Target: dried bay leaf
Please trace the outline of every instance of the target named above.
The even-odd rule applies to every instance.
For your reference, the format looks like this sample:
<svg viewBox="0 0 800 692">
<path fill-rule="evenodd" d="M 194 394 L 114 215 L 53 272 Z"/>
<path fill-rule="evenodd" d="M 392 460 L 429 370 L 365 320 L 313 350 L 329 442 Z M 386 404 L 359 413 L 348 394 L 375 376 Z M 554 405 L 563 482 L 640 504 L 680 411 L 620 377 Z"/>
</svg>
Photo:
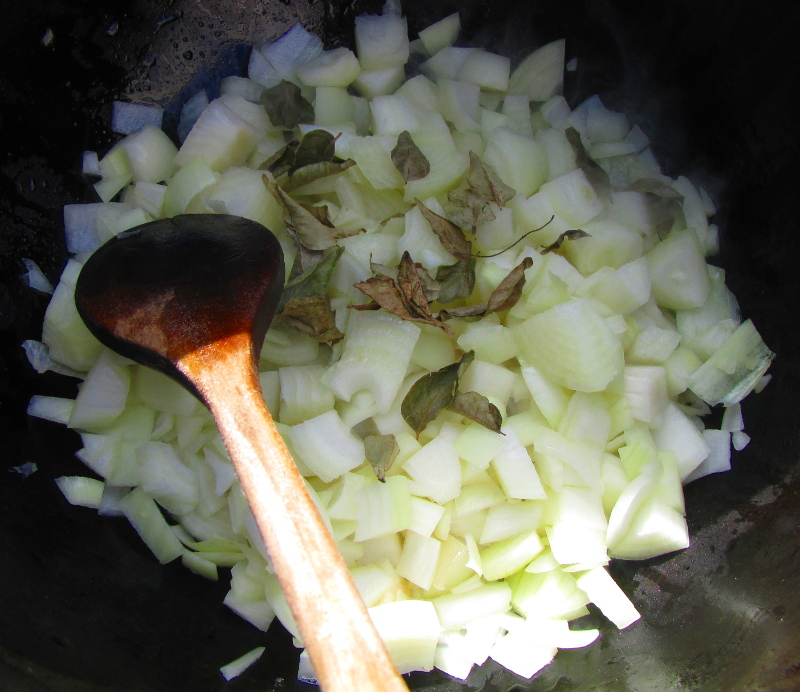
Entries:
<svg viewBox="0 0 800 692">
<path fill-rule="evenodd" d="M 386 472 L 390 469 L 400 450 L 399 446 L 394 435 L 388 434 L 386 435 L 367 435 L 364 439 L 364 446 L 366 458 L 372 466 L 379 481 L 385 482 Z"/>
<path fill-rule="evenodd" d="M 307 164 L 291 173 L 288 180 L 283 186 L 284 190 L 288 192 L 300 188 L 324 177 L 341 173 L 355 165 L 355 161 L 350 159 L 341 162 L 329 161 Z"/>
<path fill-rule="evenodd" d="M 453 402 L 447 408 L 476 422 L 494 432 L 501 434 L 502 416 L 498 408 L 489 401 L 487 397 L 476 392 L 456 392 Z"/>
<path fill-rule="evenodd" d="M 604 196 L 608 196 L 611 191 L 611 186 L 610 179 L 607 172 L 597 163 L 590 157 L 583 144 L 580 133 L 574 128 L 570 127 L 565 130 L 565 134 L 576 154 L 576 161 L 577 165 L 583 172 L 589 182 L 598 194 Z"/>
<path fill-rule="evenodd" d="M 295 164 L 297 150 L 300 144 L 297 140 L 293 140 L 284 147 L 276 152 L 259 166 L 259 170 L 267 170 L 276 178 L 289 171 Z"/>
<path fill-rule="evenodd" d="M 448 219 L 437 214 L 428 208 L 419 200 L 415 200 L 416 205 L 439 239 L 444 249 L 449 253 L 460 259 L 470 254 L 472 247 L 471 242 L 467 240 L 462 229 L 457 225 Z"/>
<path fill-rule="evenodd" d="M 352 230 L 346 231 L 332 227 L 327 219 L 327 208 L 303 205 L 293 199 L 279 186 L 264 176 L 264 183 L 268 189 L 283 206 L 287 231 L 305 248 L 309 250 L 324 250 L 334 245 L 336 240 L 358 234 L 363 230 Z"/>
<path fill-rule="evenodd" d="M 434 278 L 419 264 L 417 266 L 417 271 L 424 295 L 429 304 L 439 299 L 441 291 L 441 284 Z"/>
<path fill-rule="evenodd" d="M 335 143 L 338 138 L 327 131 L 322 129 L 316 129 L 306 133 L 301 140 L 296 152 L 295 164 L 291 173 L 305 166 L 322 162 L 332 162 L 335 154 Z"/>
<path fill-rule="evenodd" d="M 488 301 L 488 313 L 498 312 L 510 309 L 519 301 L 525 282 L 525 276 L 524 272 L 532 266 L 533 262 L 530 257 L 525 257 L 522 262 L 515 267 L 500 283 L 493 291 Z"/>
<path fill-rule="evenodd" d="M 343 339 L 345 335 L 335 326 L 334 318 L 327 299 L 323 296 L 313 295 L 315 296 L 296 297 L 289 299 L 279 316 L 283 322 L 301 332 L 310 336 L 320 342 L 334 344 Z"/>
<path fill-rule="evenodd" d="M 324 251 L 310 250 L 306 248 L 294 237 L 297 253 L 290 276 L 290 280 L 293 280 L 302 273 L 311 269 L 323 258 Z"/>
<path fill-rule="evenodd" d="M 474 230 L 481 224 L 492 220 L 496 217 L 489 203 L 494 202 L 501 210 L 505 203 L 514 197 L 517 192 L 502 181 L 492 166 L 482 161 L 474 152 L 470 151 L 470 165 L 464 178 L 458 186 L 448 194 L 447 214 L 457 225 Z"/>
<path fill-rule="evenodd" d="M 425 271 L 411 259 L 410 255 L 406 250 L 396 271 L 375 264 L 371 265 L 375 276 L 365 281 L 353 285 L 372 299 L 373 303 L 353 307 L 360 310 L 376 309 L 375 305 L 404 320 L 432 325 L 442 329 L 452 336 L 452 329 L 445 323 L 433 315 L 430 306 L 429 292 L 438 295 L 438 284 Z"/>
<path fill-rule="evenodd" d="M 315 296 L 325 296 L 330 278 L 344 250 L 340 247 L 335 247 L 325 252 L 318 262 L 289 281 L 284 288 L 278 310 L 280 311 L 291 299 Z"/>
<path fill-rule="evenodd" d="M 383 276 L 375 276 L 353 285 L 373 300 L 371 303 L 362 305 L 352 305 L 352 309 L 365 310 L 372 310 L 382 308 L 395 315 L 404 319 L 410 319 L 411 316 L 394 279 Z"/>
<path fill-rule="evenodd" d="M 465 370 L 474 359 L 474 351 L 469 351 L 462 356 L 460 360 L 445 367 L 438 371 L 429 373 L 423 376 L 414 383 L 401 404 L 401 414 L 406 422 L 415 433 L 417 437 L 438 414 L 442 409 L 450 406 L 455 399 L 459 380 Z"/>
<path fill-rule="evenodd" d="M 401 294 L 405 301 L 409 311 L 419 317 L 428 318 L 432 316 L 429 304 L 422 287 L 422 283 L 417 266 L 412 260 L 407 250 L 402 255 L 398 269 L 398 276 L 397 281 Z"/>
<path fill-rule="evenodd" d="M 451 336 L 453 335 L 452 328 L 442 321 L 432 315 L 418 276 L 414 278 L 413 274 L 417 269 L 413 262 L 406 263 L 405 271 L 412 276 L 406 275 L 401 283 L 399 268 L 397 280 L 389 276 L 379 275 L 353 285 L 373 300 L 369 304 L 350 306 L 354 309 L 363 310 L 386 309 L 389 313 L 407 321 L 428 324 L 440 328 Z"/>
<path fill-rule="evenodd" d="M 453 265 L 439 267 L 436 276 L 436 280 L 440 285 L 438 301 L 445 305 L 456 301 L 468 298 L 474 289 L 476 278 L 475 274 L 476 258 L 469 256 L 461 259 Z"/>
<path fill-rule="evenodd" d="M 491 294 L 487 303 L 450 309 L 443 312 L 442 316 L 455 317 L 481 317 L 496 312 L 504 311 L 512 308 L 520 299 L 525 282 L 525 270 L 531 267 L 533 263 L 530 257 L 525 257 L 498 285 Z"/>
<path fill-rule="evenodd" d="M 540 254 L 545 255 L 560 248 L 563 243 L 567 240 L 574 240 L 586 237 L 590 237 L 590 235 L 584 231 L 579 229 L 571 229 L 561 233 L 555 241 L 541 250 Z"/>
<path fill-rule="evenodd" d="M 392 161 L 406 182 L 421 179 L 427 176 L 430 171 L 430 164 L 428 160 L 414 142 L 408 131 L 403 131 L 398 137 L 397 143 L 391 154 Z"/>
<path fill-rule="evenodd" d="M 283 79 L 278 85 L 262 90 L 261 102 L 273 126 L 294 129 L 299 123 L 314 123 L 314 109 L 310 102 L 302 96 L 300 88 L 296 85 Z"/>
<path fill-rule="evenodd" d="M 479 225 L 496 219 L 495 215 L 488 201 L 471 190 L 463 181 L 448 194 L 448 202 L 446 210 L 451 220 L 463 228 L 468 228 L 474 231 Z"/>
<path fill-rule="evenodd" d="M 495 202 L 501 210 L 505 203 L 515 196 L 516 191 L 503 182 L 492 166 L 482 161 L 474 152 L 470 151 L 470 165 L 466 175 L 466 181 L 472 191 L 480 197 L 485 198 L 487 202 Z"/>
</svg>

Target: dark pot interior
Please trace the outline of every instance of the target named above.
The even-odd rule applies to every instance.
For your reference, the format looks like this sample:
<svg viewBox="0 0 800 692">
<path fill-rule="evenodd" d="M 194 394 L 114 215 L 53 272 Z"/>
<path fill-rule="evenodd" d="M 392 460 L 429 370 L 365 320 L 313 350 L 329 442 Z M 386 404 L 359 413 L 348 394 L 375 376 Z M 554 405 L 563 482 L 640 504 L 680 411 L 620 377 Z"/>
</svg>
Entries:
<svg viewBox="0 0 800 692">
<path fill-rule="evenodd" d="M 648 133 L 666 173 L 690 175 L 717 196 L 723 239 L 718 263 L 727 270 L 729 284 L 777 356 L 769 388 L 745 402 L 744 416 L 753 444 L 734 456 L 734 471 L 693 482 L 686 491 L 693 546 L 680 554 L 639 563 L 616 563 L 612 570 L 643 614 L 642 621 L 620 633 L 596 614 L 587 618 L 605 631 L 602 640 L 586 650 L 567 651 L 530 682 L 488 664 L 462 685 L 438 673 L 409 676 L 418 690 L 709 690 L 793 690 L 800 689 L 800 488 L 796 391 L 800 388 L 800 331 L 797 320 L 800 230 L 796 214 L 800 64 L 796 58 L 798 14 L 795 3 L 705 0 L 640 3 L 618 0 L 501 0 L 461 3 L 405 1 L 411 33 L 456 10 L 461 10 L 465 39 L 519 60 L 530 48 L 566 36 L 568 57 L 579 56 L 579 70 L 568 75 L 565 93 L 572 105 L 597 92 L 609 107 L 623 110 Z M 18 344 L 38 336 L 47 297 L 21 286 L 22 256 L 35 260 L 55 283 L 66 259 L 59 208 L 66 202 L 95 201 L 78 171 L 81 151 L 107 148 L 113 139 L 106 126 L 111 100 L 119 98 L 167 106 L 169 132 L 183 100 L 202 86 L 213 88 L 219 77 L 241 73 L 250 42 L 277 36 L 298 19 L 332 45 L 352 45 L 353 16 L 380 8 L 381 2 L 320 0 L 167 1 L 68 1 L 5 3 L 0 86 L 3 163 L 0 179 L 0 427 L 5 445 L 0 473 L 0 691 L 127 692 L 295 689 L 296 652 L 278 625 L 266 637 L 222 606 L 226 585 L 207 582 L 177 565 L 159 566 L 126 523 L 66 504 L 52 478 L 87 472 L 72 455 L 78 438 L 57 426 L 24 416 L 31 394 L 70 395 L 75 381 L 52 374 L 36 375 Z M 259 644 L 269 653 L 240 679 L 226 685 L 218 667 Z M 25 478 L 11 469 L 35 461 L 39 471 Z"/>
</svg>

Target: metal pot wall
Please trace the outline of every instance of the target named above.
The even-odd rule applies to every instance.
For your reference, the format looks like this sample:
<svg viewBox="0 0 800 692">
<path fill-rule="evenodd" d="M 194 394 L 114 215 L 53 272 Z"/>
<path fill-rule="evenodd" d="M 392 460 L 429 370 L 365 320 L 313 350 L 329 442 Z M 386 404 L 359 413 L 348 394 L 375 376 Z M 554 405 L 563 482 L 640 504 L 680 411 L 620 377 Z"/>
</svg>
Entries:
<svg viewBox="0 0 800 692">
<path fill-rule="evenodd" d="M 564 93 L 572 105 L 597 92 L 609 107 L 623 110 L 650 135 L 655 152 L 668 174 L 689 174 L 713 192 L 719 202 L 722 250 L 718 259 L 739 302 L 777 355 L 770 387 L 747 401 L 743 411 L 752 446 L 735 455 L 733 472 L 700 480 L 687 487 L 687 506 L 693 546 L 682 553 L 638 563 L 616 563 L 612 570 L 643 614 L 642 621 L 619 633 L 595 613 L 587 621 L 602 628 L 603 640 L 588 649 L 562 652 L 551 666 L 529 682 L 488 664 L 463 685 L 437 673 L 409 676 L 414 689 L 430 691 L 587 690 L 794 690 L 800 688 L 800 492 L 797 391 L 800 387 L 797 180 L 800 65 L 794 54 L 800 26 L 795 3 L 706 0 L 637 3 L 618 0 L 501 0 L 463 3 L 408 0 L 403 4 L 412 33 L 457 9 L 462 13 L 465 40 L 520 60 L 532 47 L 566 36 L 568 57 L 579 57 L 578 70 L 568 74 Z M 67 505 L 52 482 L 58 475 L 86 473 L 72 454 L 79 444 L 75 436 L 57 426 L 24 416 L 31 394 L 74 395 L 76 382 L 54 374 L 36 375 L 23 356 L 21 340 L 38 337 L 47 297 L 21 285 L 22 257 L 34 259 L 55 283 L 66 258 L 59 211 L 64 203 L 94 200 L 79 174 L 79 153 L 111 145 L 107 122 L 111 100 L 118 98 L 166 106 L 168 131 L 174 131 L 181 102 L 201 87 L 213 88 L 220 77 L 241 73 L 250 43 L 276 37 L 298 20 L 331 45 L 352 45 L 353 16 L 379 10 L 381 2 L 318 0 L 167 1 L 67 1 L 5 4 L 0 77 L 2 152 L 0 183 L 0 422 L 4 450 L 0 457 L 0 692 L 127 692 L 295 689 L 296 654 L 287 635 L 276 625 L 266 637 L 221 606 L 225 585 L 206 582 L 176 565 L 158 566 L 127 524 Z M 269 651 L 241 680 L 225 685 L 218 667 L 259 644 Z M 32 461 L 39 469 L 27 477 L 13 469 Z"/>
</svg>

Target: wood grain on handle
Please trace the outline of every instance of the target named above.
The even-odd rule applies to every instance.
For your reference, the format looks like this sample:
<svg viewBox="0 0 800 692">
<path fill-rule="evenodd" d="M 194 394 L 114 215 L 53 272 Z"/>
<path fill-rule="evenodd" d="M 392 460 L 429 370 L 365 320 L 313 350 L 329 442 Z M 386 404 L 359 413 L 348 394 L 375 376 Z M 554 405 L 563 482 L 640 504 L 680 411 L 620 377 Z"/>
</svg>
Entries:
<svg viewBox="0 0 800 692">
<path fill-rule="evenodd" d="M 325 692 L 408 692 L 408 688 L 396 669 L 353 583 L 348 570 L 285 445 L 264 402 L 247 341 L 234 338 L 227 343 L 185 356 L 177 367 L 194 382 L 215 418 L 256 521 L 321 686 Z"/>
</svg>

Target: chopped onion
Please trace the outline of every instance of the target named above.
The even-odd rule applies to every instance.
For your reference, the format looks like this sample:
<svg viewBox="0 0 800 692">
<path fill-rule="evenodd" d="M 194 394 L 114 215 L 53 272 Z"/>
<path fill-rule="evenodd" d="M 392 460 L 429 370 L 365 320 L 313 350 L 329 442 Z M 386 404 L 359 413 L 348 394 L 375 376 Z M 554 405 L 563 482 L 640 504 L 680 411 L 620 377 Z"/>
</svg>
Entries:
<svg viewBox="0 0 800 692">
<path fill-rule="evenodd" d="M 249 652 L 220 668 L 220 672 L 227 682 L 242 674 L 245 670 L 258 661 L 265 651 L 265 647 L 257 647 Z"/>
<path fill-rule="evenodd" d="M 270 228 L 281 241 L 287 267 L 304 265 L 299 296 L 327 299 L 334 324 L 345 336 L 338 344 L 323 343 L 277 319 L 266 335 L 257 366 L 265 402 L 400 672 L 437 668 L 461 680 L 490 657 L 521 676 L 532 677 L 561 649 L 589 646 L 599 631 L 568 628 L 593 602 L 619 629 L 633 624 L 640 614 L 605 570 L 610 559 L 646 559 L 685 548 L 689 542 L 682 483 L 730 468 L 731 452 L 747 445 L 739 401 L 766 384 L 773 355 L 749 320 L 743 322 L 722 270 L 706 264 L 719 243 L 712 199 L 688 179 L 663 176 L 644 131 L 593 95 L 572 110 L 562 95 L 565 41 L 553 41 L 528 56 L 512 73 L 507 56 L 456 44 L 461 18 L 451 14 L 410 42 L 399 2 L 387 0 L 381 15 L 356 18 L 357 57 L 346 48 L 323 51 L 320 39 L 297 24 L 277 40 L 252 50 L 246 77 L 225 77 L 212 103 L 204 90 L 193 95 L 181 110 L 178 151 L 159 128 L 161 110 L 117 103 L 114 127 L 128 135 L 101 157 L 86 151 L 83 166 L 103 203 L 64 206 L 68 261 L 48 308 L 41 340 L 22 344 L 33 367 L 85 378 L 76 401 L 35 395 L 27 412 L 81 429 L 80 459 L 104 480 L 62 476 L 57 482 L 69 501 L 127 517 L 160 562 L 177 559 L 196 574 L 216 581 L 221 566 L 232 570 L 224 605 L 263 632 L 277 619 L 303 644 L 221 437 L 201 403 L 171 379 L 104 350 L 76 314 L 73 291 L 83 261 L 103 242 L 131 226 L 183 213 L 226 213 L 252 219 Z M 295 140 L 323 129 L 335 137 L 335 156 L 353 165 L 318 178 L 323 167 L 284 171 L 286 131 L 273 125 L 260 103 L 262 91 L 284 79 L 296 82 L 315 115 L 291 131 Z M 316 256 L 297 247 L 293 234 L 303 225 L 264 187 L 265 176 L 342 233 L 330 278 L 307 269 Z M 380 283 L 393 309 L 367 310 L 362 282 Z M 706 430 L 701 419 L 717 402 L 727 406 L 719 430 Z M 226 679 L 239 673 L 263 651 L 259 648 L 221 669 Z M 460 250 L 459 228 L 423 213 L 418 203 L 461 226 L 473 257 Z M 26 262 L 29 284 L 47 291 L 49 285 L 34 264 Z M 639 182 L 676 195 L 657 206 Z M 412 52 L 423 73 L 405 81 L 405 64 Z M 298 679 L 317 679 L 304 653 Z M 415 159 L 424 175 L 408 176 L 407 159 Z M 452 380 L 462 352 L 474 357 Z M 579 133 L 583 151 L 574 145 L 568 127 Z M 439 313 L 436 291 L 451 317 Z"/>
</svg>

